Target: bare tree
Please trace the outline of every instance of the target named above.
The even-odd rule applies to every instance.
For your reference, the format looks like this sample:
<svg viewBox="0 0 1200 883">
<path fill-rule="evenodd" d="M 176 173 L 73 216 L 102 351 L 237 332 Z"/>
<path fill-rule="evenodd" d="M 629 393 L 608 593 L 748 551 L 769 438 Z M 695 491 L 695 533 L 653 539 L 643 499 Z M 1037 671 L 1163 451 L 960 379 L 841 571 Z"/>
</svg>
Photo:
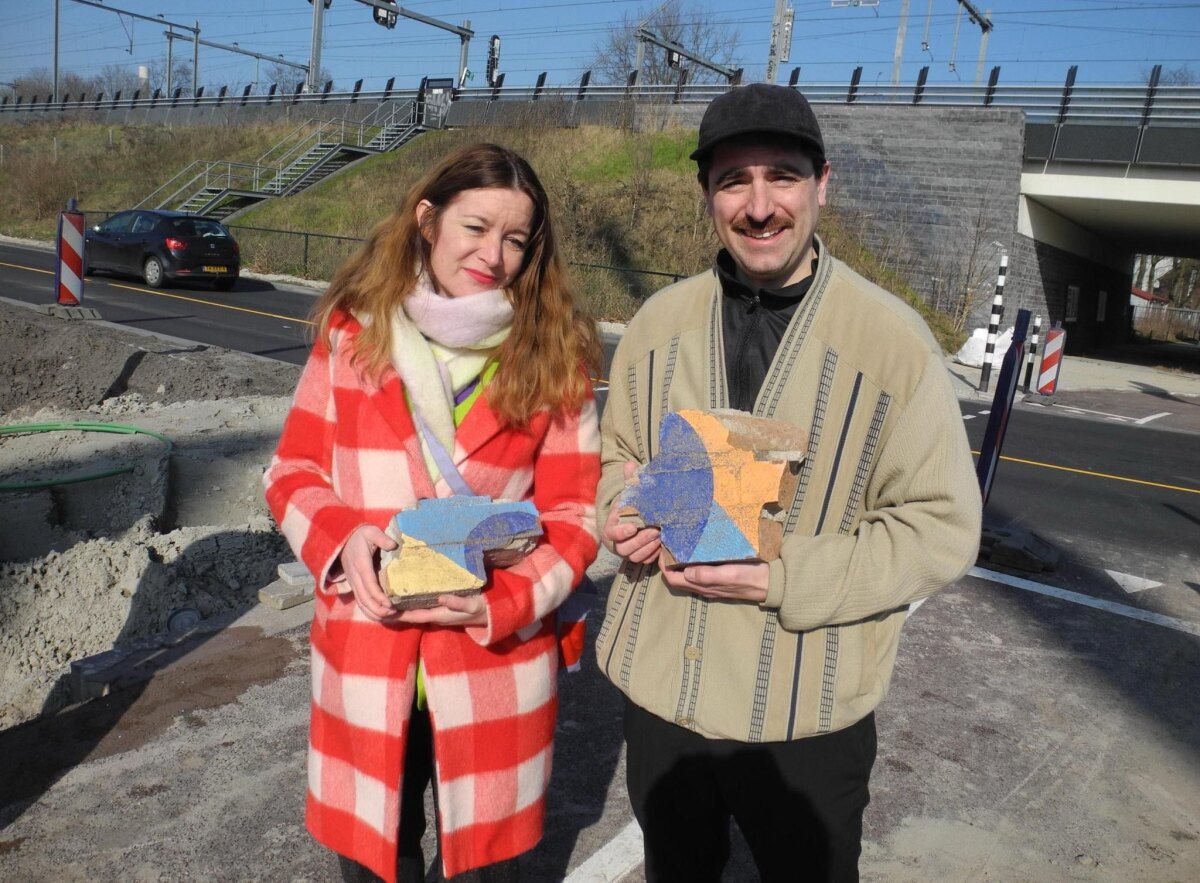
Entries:
<svg viewBox="0 0 1200 883">
<path fill-rule="evenodd" d="M 192 80 L 192 68 L 189 61 L 173 56 L 172 60 L 171 85 L 172 90 L 182 87 L 185 92 L 190 92 Z M 149 62 L 149 86 L 151 90 L 160 89 L 166 92 L 167 88 L 167 68 L 165 55 Z"/>
<path fill-rule="evenodd" d="M 960 236 L 955 239 L 960 244 L 955 254 L 946 256 L 934 266 L 936 281 L 933 289 L 940 301 L 944 290 L 950 317 L 955 331 L 967 331 L 972 322 L 983 320 L 986 306 L 993 298 L 1000 258 L 1005 248 L 997 238 L 1002 236 L 1002 227 L 985 209 L 996 202 L 994 192 L 990 189 L 963 220 Z"/>
<path fill-rule="evenodd" d="M 15 78 L 13 85 L 14 93 L 27 99 L 37 96 L 46 96 L 51 94 L 53 90 L 53 79 L 51 71 L 47 68 L 37 68 L 20 77 Z"/>
<path fill-rule="evenodd" d="M 103 67 L 96 78 L 97 89 L 110 96 L 116 95 L 120 91 L 125 98 L 130 98 L 139 87 L 139 81 L 136 69 L 126 65 L 108 64 Z"/>
<path fill-rule="evenodd" d="M 268 84 L 277 84 L 279 92 L 288 93 L 294 93 L 305 81 L 305 72 L 301 69 L 277 62 L 263 63 L 260 81 L 269 90 Z M 322 66 L 317 79 L 318 83 L 323 84 L 333 79 L 328 69 Z"/>
<path fill-rule="evenodd" d="M 1160 74 L 1159 85 L 1168 86 L 1182 86 L 1195 85 L 1198 81 L 1197 74 L 1191 70 L 1189 64 L 1185 63 L 1177 68 L 1163 69 Z M 1151 72 L 1143 69 L 1143 81 L 1149 83 Z"/>
<path fill-rule="evenodd" d="M 42 100 L 53 93 L 53 75 L 49 68 L 37 68 L 16 79 L 13 84 L 13 94 L 29 98 L 37 96 Z M 74 99 L 85 93 L 93 93 L 100 90 L 95 77 L 87 78 L 71 72 L 60 72 L 59 85 L 59 97 L 70 96 Z"/>
<path fill-rule="evenodd" d="M 1200 273 L 1200 261 L 1190 258 L 1172 260 L 1172 267 L 1160 277 L 1159 291 L 1168 298 L 1172 307 L 1184 308 L 1193 304 L 1197 297 L 1197 278 Z"/>
<path fill-rule="evenodd" d="M 698 6 L 684 6 L 684 0 L 666 0 L 651 11 L 643 7 L 633 14 L 625 13 L 621 24 L 609 32 L 596 48 L 590 67 L 598 81 L 606 83 L 623 83 L 637 65 L 638 41 L 635 36 L 639 26 L 646 28 L 664 40 L 679 44 L 691 52 L 724 66 L 733 67 L 734 51 L 740 40 L 739 30 L 721 21 L 714 12 Z M 650 85 L 668 84 L 678 81 L 679 71 L 669 66 L 666 50 L 646 43 L 639 82 Z M 705 68 L 693 65 L 685 59 L 682 64 L 690 70 L 689 78 L 693 82 L 718 82 L 721 76 Z"/>
</svg>

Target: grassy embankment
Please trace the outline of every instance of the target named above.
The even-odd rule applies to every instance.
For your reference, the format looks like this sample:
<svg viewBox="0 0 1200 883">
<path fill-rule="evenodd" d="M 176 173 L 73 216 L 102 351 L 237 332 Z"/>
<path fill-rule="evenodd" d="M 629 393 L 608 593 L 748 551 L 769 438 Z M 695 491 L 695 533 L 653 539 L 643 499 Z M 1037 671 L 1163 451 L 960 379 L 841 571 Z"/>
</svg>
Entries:
<svg viewBox="0 0 1200 883">
<path fill-rule="evenodd" d="M 643 133 L 607 128 L 549 129 L 528 127 L 445 131 L 423 135 L 400 151 L 375 157 L 293 198 L 267 201 L 231 222 L 235 225 L 360 238 L 399 204 L 406 188 L 435 160 L 461 143 L 490 139 L 515 149 L 529 159 L 550 192 L 561 246 L 583 303 L 596 318 L 626 320 L 646 296 L 671 280 L 670 276 L 631 272 L 627 269 L 688 276 L 709 266 L 717 244 L 704 211 L 689 155 L 696 136 L 690 129 Z M 0 234 L 52 239 L 58 210 L 72 194 L 84 209 L 116 210 L 136 203 L 194 159 L 253 160 L 291 130 L 292 125 L 225 127 L 115 127 L 80 123 L 0 127 L 3 158 L 0 162 Z M 305 261 L 303 237 L 238 230 L 246 267 L 263 272 L 302 274 L 324 279 L 356 243 L 310 237 Z M 835 206 L 823 212 L 820 231 L 832 252 L 921 311 L 946 349 L 959 344 L 947 318 L 929 310 L 895 271 L 879 264 L 840 220 Z"/>
</svg>

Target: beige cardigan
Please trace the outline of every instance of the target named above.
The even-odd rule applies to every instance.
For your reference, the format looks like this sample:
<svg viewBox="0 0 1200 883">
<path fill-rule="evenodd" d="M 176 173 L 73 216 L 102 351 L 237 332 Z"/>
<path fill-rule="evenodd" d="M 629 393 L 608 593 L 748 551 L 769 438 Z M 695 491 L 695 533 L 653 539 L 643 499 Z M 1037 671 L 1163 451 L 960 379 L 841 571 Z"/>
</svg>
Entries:
<svg viewBox="0 0 1200 883">
<path fill-rule="evenodd" d="M 624 563 L 609 592 L 606 618 L 598 635 L 597 654 L 600 668 L 636 705 L 708 737 L 751 742 L 789 740 L 845 728 L 867 715 L 886 695 L 907 606 L 959 578 L 975 560 L 980 536 L 981 500 L 963 423 L 937 344 L 917 314 L 892 295 L 859 276 L 822 249 L 814 283 L 789 325 L 755 403 L 755 414 L 795 423 L 810 432 L 809 450 L 789 512 L 781 559 L 772 562 L 767 600 L 762 605 L 707 600 L 666 588 L 655 568 Z M 645 463 L 657 446 L 659 421 L 670 410 L 727 406 L 719 283 L 710 272 L 661 290 L 641 308 L 615 352 L 602 428 L 602 474 L 597 508 L 601 524 L 623 484 L 623 462 Z"/>
</svg>

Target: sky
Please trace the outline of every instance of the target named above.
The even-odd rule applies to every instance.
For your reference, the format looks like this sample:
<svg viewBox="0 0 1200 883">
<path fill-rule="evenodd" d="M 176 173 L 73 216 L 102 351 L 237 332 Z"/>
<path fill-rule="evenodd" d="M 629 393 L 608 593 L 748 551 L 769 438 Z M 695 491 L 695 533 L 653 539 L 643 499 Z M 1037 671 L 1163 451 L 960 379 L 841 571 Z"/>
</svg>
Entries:
<svg viewBox="0 0 1200 883">
<path fill-rule="evenodd" d="M 1155 63 L 1168 70 L 1186 67 L 1200 84 L 1200 2 L 1172 0 L 972 0 L 976 8 L 990 11 L 994 27 L 988 41 L 983 77 L 999 64 L 1001 84 L 1062 84 L 1070 65 L 1078 65 L 1077 83 L 1134 84 L 1143 83 Z M 637 21 L 652 12 L 657 0 L 414 0 L 403 8 L 459 26 L 468 19 L 475 33 L 467 65 L 476 73 L 469 85 L 483 87 L 488 40 L 493 33 L 501 37 L 500 67 L 509 86 L 531 85 L 544 70 L 550 85 L 576 84 L 610 31 L 626 20 Z M 457 35 L 407 18 L 391 31 L 371 22 L 371 8 L 351 0 L 334 0 L 326 12 L 322 66 L 333 76 L 336 89 L 349 89 L 360 76 L 366 89 L 382 89 L 391 76 L 399 89 L 415 89 L 422 76 L 454 77 L 460 52 Z M 802 67 L 799 83 L 848 83 L 855 66 L 863 66 L 862 84 L 890 83 L 902 0 L 835 8 L 830 0 L 789 0 L 796 14 L 789 61 L 781 64 L 779 79 L 785 82 L 793 67 Z M 105 5 L 188 25 L 199 23 L 202 39 L 308 63 L 313 11 L 307 0 L 104 0 Z M 166 43 L 161 26 L 65 0 L 60 0 L 60 71 L 92 76 L 111 64 L 131 69 L 166 56 Z M 962 15 L 956 43 L 957 0 L 910 0 L 900 82 L 914 84 L 921 66 L 929 64 L 929 83 L 974 83 L 980 48 L 980 29 Z M 0 86 L 36 69 L 52 69 L 54 0 L 0 0 Z M 700 10 L 737 33 L 733 66 L 744 67 L 746 81 L 762 80 L 765 70 L 775 0 L 714 3 L 684 1 L 685 9 Z M 265 62 L 201 45 L 200 83 L 229 86 L 234 92 L 262 77 Z M 191 58 L 191 45 L 176 40 L 175 53 Z"/>
</svg>

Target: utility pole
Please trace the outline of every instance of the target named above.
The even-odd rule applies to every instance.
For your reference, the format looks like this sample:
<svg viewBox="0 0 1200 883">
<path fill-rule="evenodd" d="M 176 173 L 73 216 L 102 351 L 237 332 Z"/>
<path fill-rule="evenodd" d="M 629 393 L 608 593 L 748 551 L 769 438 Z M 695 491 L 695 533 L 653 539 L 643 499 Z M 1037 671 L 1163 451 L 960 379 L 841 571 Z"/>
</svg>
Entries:
<svg viewBox="0 0 1200 883">
<path fill-rule="evenodd" d="M 897 31 L 897 35 L 894 53 L 892 77 L 891 83 L 895 86 L 900 83 L 900 73 L 909 9 L 910 0 L 902 0 Z"/>
<path fill-rule="evenodd" d="M 229 45 L 201 39 L 199 43 L 208 47 L 256 58 L 256 80 L 255 85 L 257 86 L 258 66 L 259 60 L 267 60 L 279 65 L 297 69 L 303 71 L 307 74 L 308 69 L 306 65 L 286 60 L 282 55 L 273 56 L 241 48 L 237 42 Z M 181 38 L 182 35 L 167 33 L 169 43 L 176 39 Z"/>
<path fill-rule="evenodd" d="M 173 73 L 173 37 L 174 35 L 173 26 L 168 23 L 167 42 L 167 60 L 166 83 L 166 93 L 169 99 L 172 95 Z"/>
<path fill-rule="evenodd" d="M 325 4 L 322 0 L 310 0 L 313 8 L 312 33 L 309 65 L 305 85 L 305 91 L 310 92 L 318 91 L 317 79 L 320 75 L 320 59 L 322 46 L 323 28 L 323 15 Z"/>
<path fill-rule="evenodd" d="M 198 90 L 198 51 L 200 27 L 197 20 L 194 27 L 166 21 L 162 14 L 153 17 L 87 0 L 71 0 L 71 2 L 107 11 L 158 24 L 165 24 L 171 29 L 176 28 L 192 32 L 193 50 L 193 95 Z M 58 79 L 58 33 L 56 27 L 55 34 L 54 59 L 55 63 L 54 77 L 56 84 Z M 168 40 L 168 56 L 170 53 L 170 40 Z M 56 14 L 58 1 L 56 0 Z M 170 67 L 168 62 L 168 72 Z"/>
<path fill-rule="evenodd" d="M 718 63 L 689 51 L 679 44 L 659 37 L 654 33 L 643 27 L 638 27 L 635 36 L 639 43 L 648 42 L 695 63 L 724 76 L 731 85 L 739 84 L 743 72 L 741 68 L 735 69 L 729 68 Z"/>
<path fill-rule="evenodd" d="M 471 72 L 467 70 L 467 58 L 470 48 L 470 39 L 476 34 L 470 27 L 470 22 L 463 22 L 461 26 L 426 16 L 396 4 L 396 0 L 354 0 L 362 5 L 372 7 L 372 15 L 377 24 L 381 24 L 389 28 L 395 26 L 396 18 L 402 16 L 458 35 L 458 72 L 457 76 L 458 88 L 465 89 Z M 312 70 L 317 71 L 317 59 L 312 60 Z M 313 9 L 313 23 L 317 20 L 317 11 Z M 320 2 L 313 2 L 313 6 L 318 6 Z M 311 74 L 316 77 L 316 73 Z"/>
<path fill-rule="evenodd" d="M 59 36 L 60 14 L 60 4 L 59 0 L 55 0 L 54 7 L 54 41 L 53 64 L 53 101 L 56 105 L 59 100 Z"/>
<path fill-rule="evenodd" d="M 766 82 L 774 84 L 777 79 L 778 64 L 789 61 L 794 17 L 794 9 L 786 6 L 786 0 L 776 0 L 769 47 L 765 78 Z"/>
<path fill-rule="evenodd" d="M 972 18 L 981 28 L 980 46 L 975 79 L 976 86 L 982 82 L 983 72 L 988 42 L 989 35 L 994 26 L 990 20 L 991 10 L 989 7 L 981 18 Z M 968 9 L 972 9 L 970 5 L 963 0 Z"/>
<path fill-rule="evenodd" d="M 193 42 L 192 92 L 193 97 L 198 95 L 198 51 L 200 39 L 199 36 L 200 31 L 198 19 L 195 23 Z"/>
</svg>

